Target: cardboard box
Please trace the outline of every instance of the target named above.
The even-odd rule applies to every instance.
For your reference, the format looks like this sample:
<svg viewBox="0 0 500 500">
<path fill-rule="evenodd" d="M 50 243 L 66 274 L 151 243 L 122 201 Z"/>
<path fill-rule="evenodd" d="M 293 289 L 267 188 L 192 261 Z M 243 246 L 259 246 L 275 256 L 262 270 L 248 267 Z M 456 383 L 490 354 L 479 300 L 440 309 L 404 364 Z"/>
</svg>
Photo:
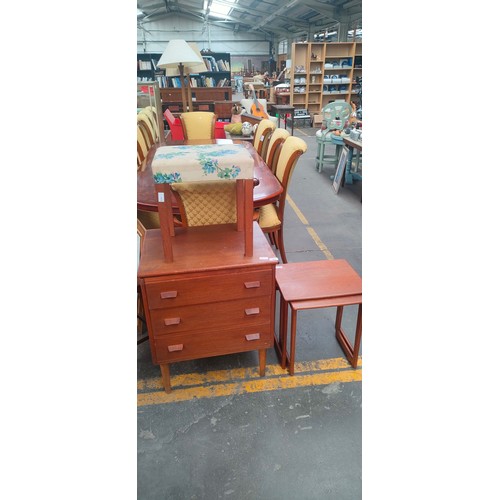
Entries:
<svg viewBox="0 0 500 500">
<path fill-rule="evenodd" d="M 313 117 L 313 127 L 320 127 L 322 126 L 323 116 L 322 114 L 314 114 Z"/>
</svg>

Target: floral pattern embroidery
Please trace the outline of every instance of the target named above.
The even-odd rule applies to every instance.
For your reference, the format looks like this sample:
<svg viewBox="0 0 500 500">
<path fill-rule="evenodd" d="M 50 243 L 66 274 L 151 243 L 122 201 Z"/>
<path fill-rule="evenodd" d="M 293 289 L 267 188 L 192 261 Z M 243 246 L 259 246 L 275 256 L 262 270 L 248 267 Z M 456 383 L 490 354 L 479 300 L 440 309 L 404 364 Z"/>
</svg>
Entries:
<svg viewBox="0 0 500 500">
<path fill-rule="evenodd" d="M 206 156 L 202 152 L 199 156 L 199 161 L 205 176 L 213 173 L 217 171 L 217 176 L 222 179 L 232 179 L 236 178 L 239 174 L 241 170 L 238 166 L 233 165 L 230 167 L 223 168 L 219 167 L 217 158 L 216 160 L 211 157 L 215 155 Z"/>
<path fill-rule="evenodd" d="M 161 173 L 161 172 L 153 175 L 154 180 L 156 184 L 165 183 L 170 183 L 168 184 L 182 182 L 181 174 L 179 172 L 167 173 Z"/>
<path fill-rule="evenodd" d="M 203 176 L 209 176 L 214 173 L 220 179 L 235 179 L 241 174 L 241 167 L 234 164 L 229 159 L 220 165 L 219 159 L 226 156 L 233 156 L 243 147 L 234 145 L 230 148 L 216 148 L 212 145 L 197 145 L 195 152 L 193 146 L 175 146 L 165 152 L 166 148 L 161 151 L 156 153 L 154 161 L 161 160 L 169 162 L 175 159 L 181 162 L 185 156 L 187 162 L 194 161 L 200 165 Z M 184 182 L 180 171 L 169 171 L 160 167 L 153 175 L 155 183 L 175 183 Z"/>
</svg>

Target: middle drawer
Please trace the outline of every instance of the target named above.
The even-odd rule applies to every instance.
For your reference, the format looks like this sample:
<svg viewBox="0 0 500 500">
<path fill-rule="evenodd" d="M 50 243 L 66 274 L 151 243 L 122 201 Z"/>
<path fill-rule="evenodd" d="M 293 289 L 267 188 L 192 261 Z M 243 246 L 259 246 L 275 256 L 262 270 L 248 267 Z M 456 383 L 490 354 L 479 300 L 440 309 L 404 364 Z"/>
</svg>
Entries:
<svg viewBox="0 0 500 500">
<path fill-rule="evenodd" d="M 270 321 L 271 301 L 270 297 L 263 296 L 250 299 L 234 300 L 221 302 L 151 310 L 150 314 L 154 336 L 190 330 L 214 330 L 241 325 L 242 327 Z"/>
</svg>

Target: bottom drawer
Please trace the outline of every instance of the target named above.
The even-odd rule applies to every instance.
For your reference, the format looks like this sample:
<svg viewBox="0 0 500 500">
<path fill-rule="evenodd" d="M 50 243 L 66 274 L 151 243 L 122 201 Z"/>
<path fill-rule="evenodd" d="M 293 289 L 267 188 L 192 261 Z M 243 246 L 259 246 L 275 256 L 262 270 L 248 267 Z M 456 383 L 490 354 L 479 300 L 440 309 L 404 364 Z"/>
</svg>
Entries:
<svg viewBox="0 0 500 500">
<path fill-rule="evenodd" d="M 154 339 L 155 352 L 153 358 L 157 364 L 169 362 L 194 359 L 241 352 L 271 347 L 274 343 L 269 323 L 256 326 L 212 333 L 198 332 L 172 334 L 162 338 Z"/>
</svg>

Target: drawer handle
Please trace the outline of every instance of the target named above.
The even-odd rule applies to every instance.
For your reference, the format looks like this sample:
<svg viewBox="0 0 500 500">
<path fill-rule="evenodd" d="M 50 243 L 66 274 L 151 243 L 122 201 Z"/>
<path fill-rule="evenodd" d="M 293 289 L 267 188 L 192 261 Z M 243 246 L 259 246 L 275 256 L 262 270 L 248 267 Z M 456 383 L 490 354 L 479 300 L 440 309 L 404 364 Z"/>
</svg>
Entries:
<svg viewBox="0 0 500 500">
<path fill-rule="evenodd" d="M 245 313 L 247 316 L 251 315 L 255 315 L 260 314 L 260 308 L 258 307 L 254 308 L 251 308 L 245 309 Z"/>
<path fill-rule="evenodd" d="M 183 349 L 183 344 L 179 344 L 175 345 L 170 345 L 168 346 L 168 350 L 169 352 L 182 351 Z"/>
<path fill-rule="evenodd" d="M 175 289 L 174 291 L 170 291 L 162 292 L 160 294 L 161 299 L 166 299 L 173 298 L 177 297 L 177 292 Z"/>
<path fill-rule="evenodd" d="M 252 334 L 249 334 L 245 335 L 246 340 L 248 341 L 259 340 L 260 338 L 260 333 L 256 333 Z"/>
<path fill-rule="evenodd" d="M 180 324 L 181 320 L 181 318 L 179 317 L 175 317 L 173 318 L 165 318 L 164 320 L 164 324 L 167 326 L 172 325 L 176 325 Z"/>
<path fill-rule="evenodd" d="M 259 288 L 260 286 L 260 281 L 253 281 L 251 282 L 245 282 L 244 284 L 245 288 L 249 289 L 252 288 Z"/>
</svg>

